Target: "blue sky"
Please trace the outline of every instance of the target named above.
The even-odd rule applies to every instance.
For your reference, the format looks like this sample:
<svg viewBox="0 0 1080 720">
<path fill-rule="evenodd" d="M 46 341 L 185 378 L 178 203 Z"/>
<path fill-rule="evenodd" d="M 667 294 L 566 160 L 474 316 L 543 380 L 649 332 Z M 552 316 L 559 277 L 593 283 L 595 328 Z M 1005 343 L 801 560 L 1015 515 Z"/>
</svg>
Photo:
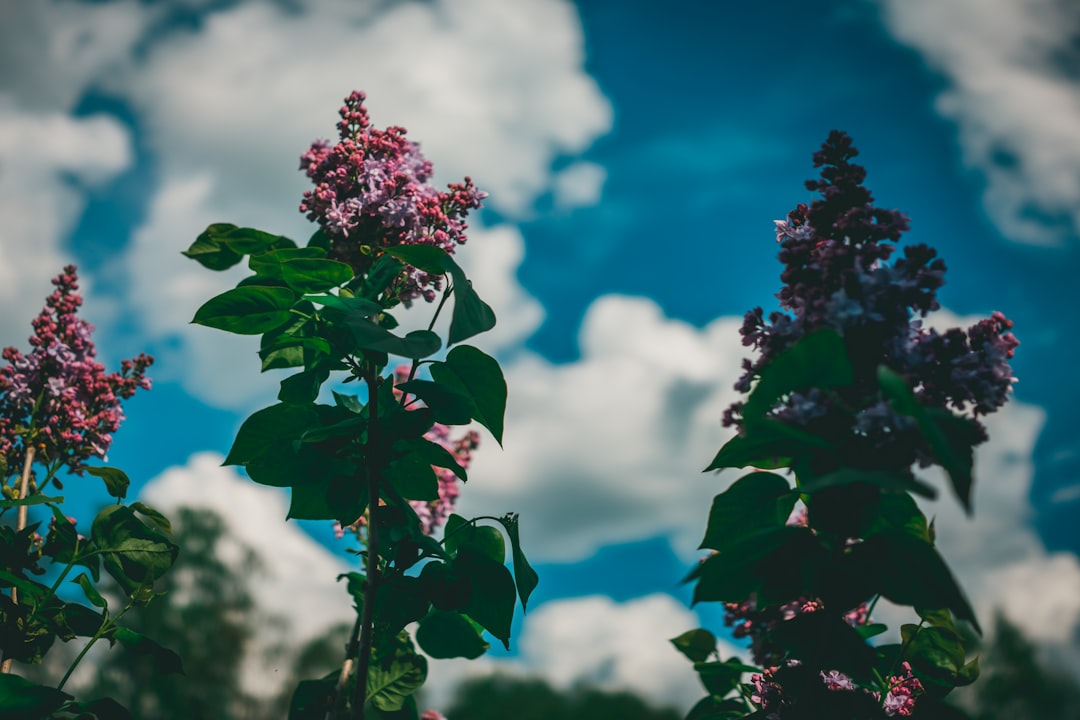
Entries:
<svg viewBox="0 0 1080 720">
<path fill-rule="evenodd" d="M 771 223 L 808 196 L 801 183 L 813 175 L 810 157 L 832 127 L 852 134 L 879 205 L 902 209 L 913 219 L 907 241 L 932 243 L 949 264 L 941 324 L 1001 309 L 1017 323 L 1016 402 L 991 423 L 992 442 L 979 453 L 975 521 L 966 521 L 947 497 L 929 508 L 943 529 L 941 544 L 984 613 L 1000 606 L 1053 652 L 1076 659 L 1080 612 L 1080 539 L 1073 522 L 1080 505 L 1074 280 L 1080 265 L 1080 93 L 1075 13 L 1066 0 L 913 0 L 749 4 L 596 0 L 435 0 L 425 3 L 324 0 L 309 2 L 0 0 L 0 332 L 3 344 L 23 344 L 51 277 L 69 260 L 80 265 L 102 353 L 113 362 L 146 349 L 157 356 L 154 391 L 133 401 L 110 458 L 162 505 L 203 504 L 226 513 L 239 536 L 280 560 L 265 587 L 292 587 L 305 568 L 322 568 L 322 585 L 272 609 L 285 614 L 305 607 L 327 622 L 347 611 L 331 578 L 343 562 L 326 525 L 284 526 L 282 499 L 215 467 L 244 414 L 274 401 L 276 378 L 257 375 L 252 343 L 186 324 L 200 303 L 238 279 L 208 273 L 178 255 L 210 221 L 248 224 L 303 239 L 311 230 L 295 208 L 305 184 L 295 159 L 313 138 L 331 136 L 340 100 L 353 88 L 365 89 L 376 125 L 405 124 L 446 183 L 468 173 L 492 195 L 460 257 L 501 320 L 486 347 L 503 361 L 511 391 L 505 453 L 485 442 L 462 498 L 463 513 L 521 511 L 525 543 L 543 577 L 512 664 L 566 682 L 581 676 L 681 703 L 693 695 L 693 679 L 663 642 L 697 622 L 677 581 L 692 560 L 710 498 L 732 479 L 698 473 L 728 436 L 718 421 L 744 354 L 736 335 L 742 312 L 770 302 L 780 283 Z M 71 482 L 68 497 L 87 516 L 104 494 Z M 700 619 L 718 626 L 719 612 L 705 608 Z"/>
</svg>

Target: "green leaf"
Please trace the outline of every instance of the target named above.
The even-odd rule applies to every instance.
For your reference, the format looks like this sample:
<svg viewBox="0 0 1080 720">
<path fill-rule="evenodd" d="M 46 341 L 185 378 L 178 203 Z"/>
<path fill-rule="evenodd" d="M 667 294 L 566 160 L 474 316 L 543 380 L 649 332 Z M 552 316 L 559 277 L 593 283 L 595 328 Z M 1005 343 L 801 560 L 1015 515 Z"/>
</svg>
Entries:
<svg viewBox="0 0 1080 720">
<path fill-rule="evenodd" d="M 243 422 L 223 465 L 247 465 L 258 458 L 281 450 L 283 445 L 290 451 L 293 441 L 299 439 L 306 430 L 319 425 L 319 417 L 313 406 L 281 403 L 260 410 L 254 413 Z"/>
<path fill-rule="evenodd" d="M 3 717 L 18 718 L 45 718 L 73 697 L 55 688 L 38 685 L 14 674 L 0 674 L 0 713 Z"/>
<path fill-rule="evenodd" d="M 36 494 L 24 498 L 13 500 L 0 500 L 0 508 L 12 508 L 22 506 L 31 506 L 50 503 L 62 503 L 65 497 L 59 496 L 53 497 Z M 93 468 L 86 468 L 90 470 Z"/>
<path fill-rule="evenodd" d="M 412 331 L 402 338 L 377 325 L 367 318 L 359 316 L 348 316 L 346 321 L 358 348 L 364 350 L 374 350 L 413 359 L 420 359 L 432 355 L 441 348 L 442 342 L 438 335 L 433 332 L 424 330 Z"/>
<path fill-rule="evenodd" d="M 406 499 L 421 501 L 431 501 L 439 499 L 439 491 L 438 480 L 430 464 L 415 454 L 408 454 L 387 464 L 382 471 L 384 481 L 389 484 Z"/>
<path fill-rule="evenodd" d="M 435 610 L 421 620 L 416 633 L 416 641 L 428 656 L 439 659 L 462 657 L 474 659 L 483 654 L 490 646 L 476 631 L 471 622 L 459 613 Z"/>
<path fill-rule="evenodd" d="M 380 304 L 364 298 L 325 294 L 327 295 L 305 295 L 304 299 L 316 304 L 350 315 L 369 318 L 377 316 L 384 310 Z"/>
<path fill-rule="evenodd" d="M 396 385 L 401 391 L 414 395 L 433 411 L 436 422 L 446 425 L 466 425 L 472 420 L 474 404 L 469 396 L 463 392 L 450 385 L 434 381 L 420 380 L 413 380 Z"/>
<path fill-rule="evenodd" d="M 907 471 L 864 470 L 855 468 L 846 467 L 822 476 L 816 476 L 798 486 L 802 493 L 811 494 L 828 488 L 848 486 L 854 484 L 864 484 L 895 492 L 909 492 L 932 499 L 936 498 L 936 490 Z"/>
<path fill-rule="evenodd" d="M 524 610 L 531 594 L 538 584 L 538 575 L 528 562 L 521 546 L 519 535 L 519 515 L 515 513 L 509 513 L 498 520 L 506 530 L 511 543 L 515 584 Z"/>
<path fill-rule="evenodd" d="M 400 274 L 404 267 L 401 263 L 389 254 L 383 253 L 374 263 L 368 273 L 366 282 L 362 287 L 359 295 L 370 300 L 376 300 L 379 296 Z"/>
<path fill-rule="evenodd" d="M 501 564 L 505 562 L 505 545 L 502 534 L 495 528 L 487 526 L 480 526 L 470 523 L 457 514 L 452 514 L 448 520 L 444 531 L 445 545 L 446 550 L 451 553 L 456 553 L 464 547 L 484 555 L 496 562 Z"/>
<path fill-rule="evenodd" d="M 967 512 L 971 513 L 971 497 L 973 458 L 973 446 L 981 441 L 981 435 L 977 424 L 972 420 L 958 416 L 944 409 L 926 409 L 919 404 L 912 390 L 900 374 L 883 365 L 878 368 L 877 376 L 883 395 L 890 400 L 896 412 L 914 419 L 930 447 L 935 459 L 946 471 L 949 476 L 955 494 Z"/>
<path fill-rule="evenodd" d="M 326 252 L 319 248 L 307 247 L 303 248 L 288 248 L 280 249 L 253 256 L 249 259 L 249 268 L 259 275 L 267 279 L 284 281 L 284 264 L 290 261 L 299 260 L 321 259 L 325 257 Z"/>
<path fill-rule="evenodd" d="M 449 469 L 460 479 L 464 482 L 468 481 L 467 471 L 461 466 L 447 449 L 441 445 L 422 437 L 408 440 L 399 441 L 399 445 L 407 449 L 407 452 L 415 454 L 430 465 Z"/>
<path fill-rule="evenodd" d="M 399 245 L 385 249 L 387 253 L 401 261 L 426 273 L 434 275 L 440 275 L 447 272 L 445 262 L 447 255 L 446 251 L 438 247 L 426 245 Z"/>
<path fill-rule="evenodd" d="M 20 604 L 25 602 L 35 604 L 40 602 L 49 589 L 35 582 L 15 575 L 5 570 L 0 570 L 0 587 L 13 587 L 18 589 L 20 597 Z"/>
<path fill-rule="evenodd" d="M 977 631 L 982 633 L 973 610 L 941 556 L 929 542 L 904 532 L 888 531 L 871 536 L 852 548 L 852 555 L 868 554 L 870 565 L 878 569 L 876 581 L 882 595 L 897 604 L 929 608 L 948 608 L 959 618 L 971 622 Z M 903 568 L 904 572 L 897 572 L 897 568 Z"/>
<path fill-rule="evenodd" d="M 88 473 L 103 480 L 110 496 L 122 499 L 126 496 L 127 490 L 130 484 L 128 476 L 121 470 L 109 467 L 96 467 L 88 466 L 84 468 Z"/>
<path fill-rule="evenodd" d="M 489 430 L 501 447 L 507 395 L 507 386 L 498 362 L 475 347 L 462 345 L 451 349 L 444 362 L 431 363 L 430 372 L 436 382 L 457 389 L 472 400 L 473 406 L 471 413 L 474 419 Z"/>
<path fill-rule="evenodd" d="M 226 244 L 223 240 L 230 230 L 236 229 L 235 225 L 224 223 L 210 225 L 194 242 L 182 255 L 195 260 L 208 269 L 219 271 L 225 270 L 239 263 L 242 259 L 242 254 L 235 251 Z"/>
<path fill-rule="evenodd" d="M 282 278 L 291 288 L 301 294 L 324 291 L 340 286 L 352 279 L 354 275 L 353 269 L 347 264 L 339 261 L 320 258 L 295 258 L 281 263 Z"/>
<path fill-rule="evenodd" d="M 786 479 L 773 473 L 755 472 L 741 478 L 725 491 L 714 498 L 704 539 L 699 547 L 722 551 L 741 541 L 746 537 L 765 529 L 784 526 L 798 498 L 798 494 L 792 491 Z"/>
<path fill-rule="evenodd" d="M 736 658 L 721 662 L 697 662 L 694 667 L 703 685 L 714 697 L 721 698 L 737 688 L 743 675 L 747 673 L 759 672 L 758 668 L 745 665 Z"/>
<path fill-rule="evenodd" d="M 154 661 L 156 670 L 163 674 L 185 674 L 183 668 L 181 659 L 176 653 L 144 635 L 127 628 L 117 627 L 113 638 L 128 650 L 140 656 L 146 656 Z"/>
<path fill-rule="evenodd" d="M 364 513 L 368 506 L 369 498 L 364 476 L 358 473 L 328 472 L 302 476 L 294 482 L 291 492 L 290 507 L 286 519 L 325 520 L 337 520 L 344 526 L 352 524 Z"/>
<path fill-rule="evenodd" d="M 497 321 L 492 309 L 478 296 L 464 272 L 450 256 L 446 255 L 444 259 L 444 265 L 453 279 L 454 307 L 448 335 L 448 345 L 453 345 L 493 328 Z"/>
<path fill-rule="evenodd" d="M 690 630 L 670 640 L 677 650 L 693 662 L 698 663 L 706 661 L 716 650 L 716 638 L 709 630 L 699 629 Z"/>
<path fill-rule="evenodd" d="M 290 701 L 288 720 L 323 720 L 328 712 L 332 710 L 332 705 L 338 672 L 334 672 L 319 680 L 304 680 L 299 683 L 294 691 Z"/>
<path fill-rule="evenodd" d="M 152 526 L 161 531 L 168 533 L 172 532 L 171 524 L 167 517 L 160 512 L 146 504 L 141 502 L 134 502 L 131 506 L 134 510 L 144 517 Z"/>
<path fill-rule="evenodd" d="M 80 586 L 89 601 L 95 606 L 107 610 L 108 606 L 107 602 L 101 595 L 88 575 L 83 572 L 77 579 L 72 581 Z"/>
<path fill-rule="evenodd" d="M 294 292 L 284 288 L 250 286 L 235 288 L 210 299 L 199 308 L 191 322 L 238 334 L 261 334 L 288 322 L 292 316 L 290 310 L 295 299 Z"/>
<path fill-rule="evenodd" d="M 276 235 L 252 228 L 231 228 L 221 236 L 228 247 L 233 251 L 242 255 L 256 255 L 277 250 L 295 248 L 297 243 L 286 237 Z"/>
<path fill-rule="evenodd" d="M 137 519 L 132 508 L 111 504 L 99 512 L 92 525 L 91 539 L 101 552 L 105 569 L 129 595 L 133 595 L 165 574 L 175 561 L 179 549 L 169 538 Z"/>
<path fill-rule="evenodd" d="M 77 703 L 72 710 L 76 709 L 80 712 L 87 713 L 98 720 L 133 720 L 131 713 L 118 702 L 111 698 L 100 698 L 92 701 Z M 79 714 L 76 720 L 83 720 L 84 716 Z"/>
<path fill-rule="evenodd" d="M 399 711 L 405 704 L 406 699 L 424 683 L 427 675 L 427 660 L 415 652 L 410 643 L 401 643 L 394 649 L 393 653 L 374 657 L 368 673 L 368 701 L 381 711 Z"/>
<path fill-rule="evenodd" d="M 795 598 L 805 583 L 804 577 L 791 569 L 798 568 L 803 573 L 812 573 L 822 548 L 809 528 L 789 526 L 771 528 L 746 536 L 723 551 L 709 557 L 690 574 L 687 580 L 698 579 L 693 595 L 693 602 L 743 602 L 752 592 L 758 592 L 760 604 L 781 603 Z"/>
<path fill-rule="evenodd" d="M 503 643 L 504 647 L 508 650 L 514 607 L 517 594 L 514 581 L 509 571 L 500 563 L 494 561 L 486 555 L 467 548 L 462 548 L 453 562 L 453 568 L 470 582 L 472 589 L 471 596 L 464 609 L 467 614 Z"/>
<path fill-rule="evenodd" d="M 843 339 L 839 334 L 830 329 L 822 329 L 807 335 L 779 354 L 761 370 L 757 383 L 743 407 L 743 416 L 747 423 L 753 423 L 763 419 L 782 397 L 790 393 L 813 387 L 825 388 L 848 386 L 854 381 L 854 372 Z"/>
<path fill-rule="evenodd" d="M 304 405 L 312 403 L 317 399 L 323 383 L 329 378 L 330 371 L 324 364 L 319 366 L 299 372 L 282 380 L 278 396 L 279 402 Z"/>
</svg>

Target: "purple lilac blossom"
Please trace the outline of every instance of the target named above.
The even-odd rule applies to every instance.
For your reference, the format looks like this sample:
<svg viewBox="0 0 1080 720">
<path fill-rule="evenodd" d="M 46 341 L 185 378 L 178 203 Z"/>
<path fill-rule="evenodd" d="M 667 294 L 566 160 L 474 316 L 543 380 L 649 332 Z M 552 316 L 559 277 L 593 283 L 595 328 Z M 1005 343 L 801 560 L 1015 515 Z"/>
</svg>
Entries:
<svg viewBox="0 0 1080 720">
<path fill-rule="evenodd" d="M 339 112 L 339 142 L 332 146 L 325 140 L 317 140 L 301 155 L 300 167 L 314 183 L 314 188 L 305 192 L 299 209 L 320 226 L 330 242 L 329 257 L 349 263 L 358 274 L 364 274 L 385 248 L 405 244 L 423 244 L 439 247 L 450 253 L 467 240 L 465 218 L 470 210 L 479 208 L 487 194 L 475 188 L 468 176 L 463 183 L 451 183 L 443 193 L 428 183 L 433 171 L 432 164 L 422 156 L 419 145 L 407 139 L 404 127 L 389 127 L 382 131 L 371 127 L 362 92 L 352 92 Z M 393 292 L 407 307 L 418 296 L 432 302 L 441 286 L 442 278 L 410 267 Z"/>
<path fill-rule="evenodd" d="M 6 347 L 1 355 L 8 364 L 0 369 L 0 452 L 9 473 L 20 473 L 28 443 L 32 443 L 40 461 L 48 465 L 61 464 L 80 476 L 89 457 L 104 458 L 124 417 L 121 404 L 139 389 L 150 389 L 151 383 L 144 373 L 154 359 L 144 354 L 122 362 L 120 372 L 106 374 L 102 365 L 95 359 L 96 351 L 91 336 L 94 327 L 76 315 L 83 301 L 78 292 L 76 267 L 68 266 L 52 281 L 56 289 L 46 300 L 45 307 L 33 321 L 34 334 L 30 338 L 31 352 L 25 355 L 15 347 Z"/>
<path fill-rule="evenodd" d="M 895 258 L 896 243 L 908 228 L 908 218 L 898 211 L 876 208 L 872 194 L 862 185 L 866 170 L 850 161 L 858 154 L 848 135 L 834 130 L 813 159 L 821 178 L 805 183 L 822 196 L 809 205 L 799 204 L 784 220 L 774 221 L 784 285 L 777 296 L 781 310 L 766 315 L 761 307 L 747 312 L 741 331 L 743 344 L 758 351 L 757 359 L 743 361 L 743 374 L 734 387 L 746 393 L 765 366 L 779 354 L 813 331 L 831 327 L 844 337 L 856 371 L 856 383 L 841 392 L 812 388 L 784 397 L 771 412 L 775 418 L 824 437 L 864 459 L 899 470 L 928 457 L 915 424 L 891 411 L 877 393 L 876 368 L 882 363 L 905 378 L 923 406 L 956 410 L 972 415 L 984 440 L 985 432 L 977 418 L 1003 406 L 1015 381 L 1009 363 L 1018 342 L 1010 331 L 1012 324 L 1000 311 L 968 328 L 940 332 L 922 327 L 921 318 L 940 307 L 935 293 L 944 283 L 945 264 L 927 244 L 908 246 Z M 742 430 L 741 401 L 724 411 L 724 424 Z"/>
</svg>

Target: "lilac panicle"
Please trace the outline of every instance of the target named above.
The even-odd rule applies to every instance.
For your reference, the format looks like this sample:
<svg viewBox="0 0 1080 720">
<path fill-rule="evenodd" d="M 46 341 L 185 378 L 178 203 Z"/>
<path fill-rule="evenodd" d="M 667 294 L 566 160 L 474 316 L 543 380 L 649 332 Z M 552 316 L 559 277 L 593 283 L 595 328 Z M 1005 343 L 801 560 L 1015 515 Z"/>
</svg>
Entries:
<svg viewBox="0 0 1080 720">
<path fill-rule="evenodd" d="M 301 156 L 300 167 L 314 183 L 314 188 L 305 192 L 299 209 L 320 226 L 330 242 L 329 256 L 350 264 L 359 275 L 368 270 L 383 248 L 412 243 L 436 246 L 450 253 L 466 240 L 467 225 L 464 220 L 470 210 L 479 208 L 487 194 L 475 188 L 468 176 L 463 183 L 450 183 L 446 191 L 439 191 L 428 182 L 433 172 L 432 164 L 423 157 L 418 144 L 406 139 L 406 129 L 394 126 L 382 131 L 371 127 L 362 92 L 353 91 L 340 109 L 339 142 L 332 147 L 328 141 L 318 139 Z M 441 278 L 410 267 L 400 286 L 396 288 L 397 298 L 407 305 L 419 295 L 431 302 L 441 287 Z"/>
<path fill-rule="evenodd" d="M 0 453 L 7 465 L 7 474 L 20 474 L 28 443 L 33 443 L 39 460 L 48 464 L 60 463 L 76 474 L 82 474 L 86 460 L 92 457 L 104 458 L 124 417 L 121 404 L 139 389 L 150 389 L 151 383 L 145 372 L 154 359 L 144 354 L 122 362 L 120 372 L 107 373 L 95 358 L 96 352 L 91 336 L 94 327 L 76 315 L 83 301 L 78 292 L 76 267 L 68 266 L 52 281 L 56 289 L 46 300 L 45 307 L 33 321 L 34 334 L 30 339 L 32 350 L 26 355 L 13 346 L 5 348 L 1 356 L 7 363 L 0 371 Z"/>
<path fill-rule="evenodd" d="M 784 285 L 777 296 L 781 310 L 766 315 L 761 307 L 747 312 L 741 331 L 743 344 L 758 351 L 756 360 L 746 360 L 735 389 L 747 393 L 760 372 L 779 354 L 813 331 L 831 327 L 845 338 L 856 372 L 856 383 L 847 395 L 812 388 L 788 396 L 771 411 L 774 418 L 819 434 L 866 457 L 872 457 L 892 468 L 907 467 L 920 458 L 920 434 L 911 419 L 897 415 L 876 393 L 875 368 L 882 363 L 905 378 L 923 406 L 958 410 L 977 417 L 1002 407 L 1015 381 L 1009 363 L 1018 342 L 1010 331 L 1012 323 L 999 312 L 969 328 L 939 332 L 922 326 L 922 318 L 939 307 L 936 291 L 944 284 L 945 262 L 926 244 L 908 246 L 897 256 L 896 244 L 909 225 L 902 212 L 875 207 L 873 195 L 863 186 L 866 170 L 850 161 L 858 154 L 848 135 L 834 130 L 814 157 L 814 166 L 822 168 L 819 179 L 807 181 L 806 186 L 822 196 L 808 205 L 799 203 L 784 220 L 774 222 Z M 742 429 L 741 402 L 725 411 L 724 424 Z"/>
</svg>

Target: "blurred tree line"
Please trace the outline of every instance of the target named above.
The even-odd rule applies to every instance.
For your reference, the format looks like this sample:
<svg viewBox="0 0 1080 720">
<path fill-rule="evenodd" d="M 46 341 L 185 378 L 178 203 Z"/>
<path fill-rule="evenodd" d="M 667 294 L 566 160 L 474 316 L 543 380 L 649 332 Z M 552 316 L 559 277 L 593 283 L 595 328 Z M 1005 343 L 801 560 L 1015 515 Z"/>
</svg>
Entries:
<svg viewBox="0 0 1080 720">
<path fill-rule="evenodd" d="M 173 514 L 175 539 L 183 551 L 162 588 L 164 594 L 138 613 L 129 614 L 129 625 L 180 654 L 187 674 L 162 676 L 145 659 L 132 657 L 119 648 L 97 654 L 80 678 L 80 697 L 113 697 L 131 710 L 136 720 L 263 720 L 287 717 L 291 690 L 300 680 L 323 676 L 339 667 L 348 627 L 333 628 L 299 650 L 288 648 L 286 627 L 280 618 L 259 616 L 247 579 L 261 570 L 258 552 L 235 541 L 221 517 L 209 511 L 184 508 Z M 1036 646 L 1000 614 L 995 621 L 990 643 L 981 651 L 982 676 L 976 683 L 953 694 L 956 717 L 968 720 L 1080 720 L 1080 684 L 1065 671 L 1054 669 L 1040 659 Z M 681 720 L 682 714 L 673 708 L 656 708 L 633 694 L 580 687 L 564 691 L 555 689 L 541 679 L 498 675 L 466 681 L 443 713 L 451 720 Z M 282 692 L 255 696 L 245 690 L 242 678 L 245 656 L 257 650 L 263 652 L 264 672 L 280 672 Z M 40 682 L 56 681 L 79 648 L 50 654 L 52 663 L 65 663 L 57 675 L 56 668 L 22 667 L 23 673 Z"/>
</svg>

